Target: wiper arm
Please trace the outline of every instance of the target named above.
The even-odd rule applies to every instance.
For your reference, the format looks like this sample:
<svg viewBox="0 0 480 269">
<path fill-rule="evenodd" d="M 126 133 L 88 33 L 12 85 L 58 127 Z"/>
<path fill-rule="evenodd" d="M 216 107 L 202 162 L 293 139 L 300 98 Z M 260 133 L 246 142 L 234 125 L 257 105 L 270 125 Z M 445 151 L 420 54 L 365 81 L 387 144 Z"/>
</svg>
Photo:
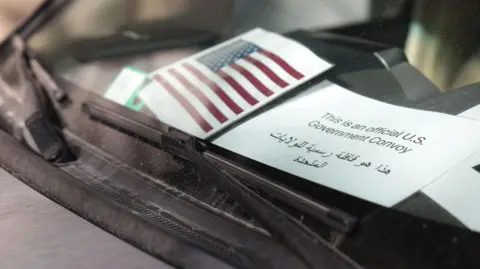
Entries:
<svg viewBox="0 0 480 269">
<path fill-rule="evenodd" d="M 63 160 L 70 158 L 71 154 L 66 143 L 54 122 L 61 124 L 57 105 L 69 99 L 59 89 L 55 89 L 55 84 L 53 80 L 45 84 L 48 74 L 33 57 L 26 52 L 24 40 L 17 36 L 12 37 L 12 53 L 0 74 L 0 119 L 4 129 L 17 139 L 23 142 L 32 150 L 40 155 L 45 159 L 52 162 Z"/>
<path fill-rule="evenodd" d="M 219 186 L 244 206 L 246 210 L 256 218 L 278 242 L 285 246 L 290 251 L 312 268 L 349 269 L 362 268 L 348 257 L 335 248 L 317 234 L 296 220 L 279 208 L 261 196 L 252 189 L 248 187 L 231 174 L 212 163 L 202 153 L 205 148 L 202 143 L 193 139 L 189 139 L 186 141 L 179 140 L 180 143 L 185 145 L 185 153 L 191 162 L 193 162 L 200 169 L 212 177 Z"/>
<path fill-rule="evenodd" d="M 156 141 L 162 149 L 171 154 L 191 162 L 213 179 L 219 187 L 230 193 L 232 197 L 242 204 L 248 212 L 262 224 L 280 244 L 284 245 L 289 251 L 302 260 L 311 268 L 355 269 L 362 268 L 310 229 L 258 194 L 252 189 L 238 180 L 237 178 L 221 167 L 212 162 L 208 156 L 208 152 L 203 142 L 181 132 L 166 125 L 162 124 L 162 128 L 155 129 L 143 124 L 138 123 L 128 118 L 110 111 L 92 102 L 84 103 L 84 108 L 90 116 L 96 119 L 145 138 L 151 141 Z M 357 220 L 345 214 L 339 217 L 346 227 L 353 227 Z M 134 126 L 136 128 L 128 128 Z M 347 228 L 347 232 L 351 229 Z"/>
<path fill-rule="evenodd" d="M 289 204 L 304 213 L 311 215 L 329 227 L 343 234 L 349 234 L 355 229 L 358 223 L 358 219 L 350 214 L 346 212 L 311 199 L 297 192 L 282 184 L 274 183 L 268 178 L 236 163 L 209 150 L 203 153 L 206 158 L 222 168 L 241 178 L 251 185 L 275 196 L 282 197 L 287 197 L 293 203 Z M 188 160 L 185 154 L 184 146 L 177 143 L 169 137 L 170 126 L 137 112 L 129 110 L 99 96 L 91 95 L 89 99 L 83 105 L 83 109 L 91 118 L 118 129 L 146 140 L 150 143 L 157 145 L 165 151 L 178 157 Z"/>
</svg>

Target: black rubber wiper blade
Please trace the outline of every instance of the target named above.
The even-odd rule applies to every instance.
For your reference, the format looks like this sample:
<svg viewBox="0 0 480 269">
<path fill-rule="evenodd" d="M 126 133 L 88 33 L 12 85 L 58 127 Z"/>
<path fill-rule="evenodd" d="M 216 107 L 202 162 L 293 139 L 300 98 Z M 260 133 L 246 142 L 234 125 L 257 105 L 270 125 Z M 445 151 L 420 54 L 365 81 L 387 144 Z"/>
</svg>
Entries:
<svg viewBox="0 0 480 269">
<path fill-rule="evenodd" d="M 310 215 L 329 227 L 343 234 L 348 234 L 354 231 L 358 223 L 358 219 L 354 216 L 344 211 L 312 199 L 282 184 L 273 181 L 267 177 L 239 164 L 221 156 L 209 149 L 204 153 L 205 157 L 218 166 L 237 176 L 253 187 L 277 197 L 288 197 L 291 206 L 306 214 Z M 171 154 L 189 161 L 185 155 L 184 150 L 184 145 L 180 145 L 174 141 L 166 134 L 170 133 L 171 127 L 155 119 L 137 112 L 132 111 L 110 101 L 95 95 L 91 95 L 89 99 L 83 105 L 83 109 L 90 117 L 103 123 L 114 127 L 121 131 L 141 138 Z M 188 139 L 189 135 L 184 138 Z"/>
<path fill-rule="evenodd" d="M 136 122 L 133 120 L 114 113 L 96 104 L 86 102 L 82 108 L 93 118 L 115 126 L 121 129 L 126 129 L 151 141 L 157 141 L 160 147 L 171 154 L 189 161 L 195 165 L 213 179 L 220 188 L 226 191 L 244 207 L 253 217 L 257 219 L 278 242 L 283 245 L 293 254 L 302 260 L 311 268 L 354 269 L 362 268 L 318 235 L 264 198 L 221 167 L 211 162 L 205 153 L 205 147 L 200 140 L 195 140 L 191 136 L 166 125 L 160 131 Z M 128 128 L 134 126 L 134 130 Z"/>
<path fill-rule="evenodd" d="M 82 108 L 93 118 L 149 140 L 158 143 L 163 150 L 173 155 L 189 161 L 213 179 L 220 188 L 226 191 L 244 207 L 253 217 L 257 219 L 276 240 L 311 268 L 354 269 L 362 268 L 339 250 L 301 223 L 241 182 L 223 167 L 212 162 L 208 156 L 208 151 L 205 151 L 206 147 L 201 140 L 197 140 L 186 134 L 162 123 L 162 128 L 155 129 L 122 115 L 113 112 L 93 102 L 86 102 Z"/>
</svg>

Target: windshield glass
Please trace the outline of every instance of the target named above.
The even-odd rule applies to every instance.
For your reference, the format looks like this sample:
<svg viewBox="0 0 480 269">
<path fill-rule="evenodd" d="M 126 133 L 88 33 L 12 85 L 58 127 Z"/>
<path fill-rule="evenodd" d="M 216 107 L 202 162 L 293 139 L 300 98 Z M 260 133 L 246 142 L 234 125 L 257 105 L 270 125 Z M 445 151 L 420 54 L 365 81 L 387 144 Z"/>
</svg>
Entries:
<svg viewBox="0 0 480 269">
<path fill-rule="evenodd" d="M 228 28 L 228 19 L 231 3 L 227 1 L 211 1 L 213 5 L 226 11 L 214 17 L 208 15 L 209 9 L 207 5 L 195 4 L 196 1 L 174 4 L 170 1 L 88 1 L 73 1 L 62 11 L 60 15 L 39 31 L 30 41 L 30 45 L 57 74 L 85 89 L 94 91 L 102 95 L 114 79 L 124 67 L 131 66 L 146 73 L 187 56 L 197 51 L 215 35 L 224 33 Z M 100 55 L 108 51 L 118 51 L 110 55 Z M 180 44 L 169 44 L 170 39 Z"/>
<path fill-rule="evenodd" d="M 390 1 L 381 5 L 374 1 L 302 1 L 298 4 L 291 1 L 237 1 L 211 0 L 204 2 L 190 0 L 174 1 L 143 0 L 135 1 L 104 1 L 85 0 L 70 2 L 51 20 L 34 34 L 28 42 L 29 46 L 55 76 L 124 106 L 143 113 L 199 138 L 216 138 L 222 131 L 262 107 L 329 70 L 327 79 L 335 81 L 356 93 L 385 102 L 412 106 L 428 96 L 476 81 L 471 75 L 475 61 L 465 56 L 473 45 L 465 41 L 460 51 L 452 51 L 446 41 L 437 47 L 437 61 L 427 64 L 428 54 L 420 52 L 432 49 L 422 42 L 437 31 L 453 37 L 453 30 L 448 28 L 434 29 L 423 13 L 432 6 L 421 1 L 413 4 L 409 1 Z M 398 127 L 380 129 L 381 121 L 370 127 L 361 123 L 351 125 L 364 133 L 352 133 L 310 119 L 309 126 L 340 137 L 394 149 L 401 154 L 413 151 L 413 147 L 371 135 L 408 136 L 409 132 Z M 238 149 L 230 142 L 243 135 L 242 128 L 249 130 L 276 118 L 262 115 L 257 122 L 250 122 L 218 140 L 217 145 L 279 169 L 282 165 L 270 163 L 240 143 L 234 142 L 243 149 Z M 347 187 L 324 183 L 321 184 L 385 206 L 390 206 L 400 201 L 400 198 L 384 197 L 361 191 L 354 184 Z M 294 147 L 310 147 L 309 152 L 316 151 L 343 156 L 342 152 L 330 151 L 312 146 L 313 142 L 293 141 L 301 138 L 278 129 L 276 135 L 272 124 L 270 134 L 281 142 L 290 140 Z M 404 47 L 410 66 L 404 56 L 379 56 L 384 50 Z M 301 157 L 294 162 L 321 168 L 328 164 Z M 327 124 L 337 124 L 345 120 L 328 111 Z M 391 170 L 388 164 L 379 162 L 375 166 L 380 173 L 389 174 Z M 415 144 L 422 144 L 425 136 L 414 134 L 409 139 Z M 394 187 L 398 190 L 415 185 L 417 190 L 425 181 Z M 179 67 L 161 69 L 183 59 L 188 59 Z M 188 57 L 213 46 L 209 53 Z M 353 162 L 357 155 L 348 152 L 346 159 Z M 230 45 L 217 45 L 233 37 Z M 385 69 L 384 64 L 396 64 L 395 68 Z M 297 101 L 304 110 L 309 105 L 301 101 Z M 335 36 L 323 36 L 324 31 L 335 33 Z M 318 89 L 326 84 L 317 79 Z M 271 152 L 280 152 L 284 150 L 271 148 Z M 258 26 L 264 30 L 250 31 Z M 298 29 L 310 31 L 293 33 Z M 443 52 L 446 58 L 438 58 Z M 434 64 L 445 59 L 443 64 Z M 312 176 L 301 175 L 312 180 Z"/>
<path fill-rule="evenodd" d="M 279 197 L 294 189 L 296 195 L 281 201 L 316 213 L 303 199 L 321 201 L 366 221 L 380 209 L 388 209 L 469 231 L 480 232 L 480 220 L 472 205 L 480 205 L 476 192 L 479 188 L 477 147 L 473 147 L 480 118 L 478 82 L 478 48 L 476 35 L 480 4 L 466 2 L 461 6 L 450 2 L 394 0 L 384 1 L 336 1 L 180 0 L 110 0 L 106 1 L 80 0 L 71 2 L 28 39 L 28 45 L 57 80 L 65 81 L 79 89 L 124 106 L 142 116 L 170 125 L 189 135 L 208 142 L 209 156 L 245 177 L 252 176 L 255 187 L 267 185 L 245 171 L 254 171 L 286 187 L 287 191 L 276 190 Z M 456 184 L 456 178 L 463 178 L 462 184 Z M 389 215 L 385 226 L 392 226 Z M 383 226 L 381 218 L 375 225 Z"/>
<path fill-rule="evenodd" d="M 219 49 L 216 57 L 198 58 L 203 65 L 218 73 L 217 64 L 223 69 L 219 56 L 225 55 L 228 67 L 236 69 L 251 84 L 263 95 L 271 95 L 270 85 L 252 80 L 249 71 L 255 78 L 256 72 L 241 69 L 228 61 L 229 53 L 245 50 L 265 50 L 276 57 L 266 61 L 276 61 L 278 66 L 265 69 L 262 62 L 255 58 L 248 60 L 273 81 L 275 87 L 292 89 L 335 66 L 333 73 L 355 92 L 383 101 L 396 103 L 391 99 L 407 98 L 410 103 L 412 94 L 419 100 L 427 95 L 476 82 L 474 42 L 466 42 L 467 30 L 461 33 L 445 26 L 438 26 L 424 15 L 433 6 L 427 1 L 390 1 L 380 4 L 375 1 L 299 1 L 237 1 L 211 0 L 204 2 L 190 0 L 174 1 L 143 0 L 135 1 L 120 0 L 104 1 L 72 1 L 44 26 L 37 31 L 28 42 L 30 47 L 56 76 L 132 109 L 141 111 L 183 130 L 176 122 L 181 123 L 184 116 L 169 112 L 163 119 L 153 107 L 159 104 L 145 106 L 137 95 L 148 85 L 154 71 L 260 26 L 269 33 L 252 37 L 254 41 L 244 43 L 249 37 L 243 35 L 242 47 L 234 46 L 224 55 Z M 405 48 L 405 54 L 412 66 L 418 68 L 424 75 L 412 80 L 412 75 L 418 76 L 416 69 L 403 65 L 399 70 L 385 76 L 396 80 L 389 92 L 380 92 L 384 86 L 375 86 L 381 79 L 361 82 L 356 71 L 376 72 L 390 58 L 374 59 L 383 48 Z M 236 91 L 244 99 L 239 101 L 232 97 L 221 97 L 222 92 L 215 92 L 231 111 L 238 114 L 246 110 L 240 103 L 263 106 L 260 95 L 244 92 L 225 77 L 225 85 Z M 293 56 L 284 56 L 260 44 L 263 37 L 268 40 L 284 38 L 271 33 L 287 33 L 297 29 L 309 29 L 310 33 L 272 46 L 288 48 L 288 42 L 301 43 L 301 50 L 287 49 Z M 309 66 L 304 71 L 291 62 L 288 70 L 276 60 L 295 58 L 318 58 L 326 63 L 325 67 Z M 269 74 L 281 67 L 288 74 L 284 77 Z M 473 11 L 464 15 L 462 27 L 467 28 L 468 20 L 472 18 Z M 322 30 L 342 35 L 334 38 L 321 36 Z M 212 107 L 206 107 L 218 121 L 223 122 L 221 113 L 212 112 Z M 365 41 L 346 41 L 345 36 L 364 39 Z M 326 44 L 321 45 L 319 39 L 338 46 L 333 49 Z M 194 79 L 190 88 L 201 88 Z M 365 42 L 373 41 L 384 45 L 369 45 Z M 443 36 L 452 37 L 447 41 L 441 43 Z M 445 10 L 449 8 L 446 3 L 438 9 Z M 202 98 L 211 96 L 197 96 L 202 103 Z M 305 75 L 313 69 L 312 75 Z M 478 7 L 472 4 L 472 10 Z M 357 86 L 366 83 L 371 85 Z"/>
<path fill-rule="evenodd" d="M 185 0 L 175 2 L 150 0 L 128 1 L 124 0 L 102 1 L 88 0 L 84 1 L 74 1 L 58 16 L 45 26 L 30 40 L 29 44 L 55 72 L 88 90 L 93 90 L 102 95 L 123 67 L 132 66 L 147 73 L 187 56 L 230 36 L 241 33 L 256 27 L 265 27 L 272 30 L 282 32 L 300 27 L 321 27 L 345 24 L 367 19 L 370 14 L 368 1 L 358 1 L 357 7 L 346 7 L 352 4 L 328 3 L 308 1 L 294 9 L 292 1 L 280 1 L 276 3 L 265 1 L 235 1 L 211 0 L 204 2 Z M 320 10 L 325 14 L 320 18 L 315 15 Z M 111 56 L 98 55 L 102 53 L 110 52 Z M 171 39 L 182 44 L 172 44 Z M 298 15 L 307 13 L 299 20 Z"/>
<path fill-rule="evenodd" d="M 10 1 L 0 1 L 0 40 L 4 39 L 10 33 L 26 19 L 34 9 L 38 7 L 43 1 L 41 0 L 27 0 L 22 2 Z"/>
</svg>

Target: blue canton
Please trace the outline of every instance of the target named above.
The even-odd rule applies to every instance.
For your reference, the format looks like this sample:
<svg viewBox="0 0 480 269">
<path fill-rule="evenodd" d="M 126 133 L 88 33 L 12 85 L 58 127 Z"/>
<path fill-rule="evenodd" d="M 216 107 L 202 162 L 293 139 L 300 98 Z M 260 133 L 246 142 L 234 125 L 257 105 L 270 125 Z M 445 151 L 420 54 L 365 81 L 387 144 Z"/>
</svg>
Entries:
<svg viewBox="0 0 480 269">
<path fill-rule="evenodd" d="M 236 61 L 246 57 L 259 49 L 259 47 L 253 44 L 240 40 L 219 49 L 211 52 L 197 59 L 199 62 L 205 65 L 214 72 L 216 72 L 226 66 L 230 65 Z"/>
</svg>

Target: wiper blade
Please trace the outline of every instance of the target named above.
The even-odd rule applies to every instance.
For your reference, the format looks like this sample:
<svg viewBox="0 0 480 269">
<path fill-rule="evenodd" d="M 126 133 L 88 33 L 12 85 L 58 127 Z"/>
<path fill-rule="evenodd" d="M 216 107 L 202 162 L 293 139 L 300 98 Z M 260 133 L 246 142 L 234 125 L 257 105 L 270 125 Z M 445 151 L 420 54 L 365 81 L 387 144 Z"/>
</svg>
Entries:
<svg viewBox="0 0 480 269">
<path fill-rule="evenodd" d="M 247 183 L 273 196 L 282 197 L 288 197 L 290 205 L 302 212 L 311 215 L 329 227 L 343 234 L 348 234 L 355 230 L 358 223 L 358 219 L 350 214 L 338 209 L 319 202 L 301 194 L 290 188 L 253 171 L 247 167 L 243 167 L 239 164 L 219 155 L 209 149 L 204 154 L 205 157 L 215 164 L 239 177 Z M 83 109 L 91 118 L 108 125 L 113 126 L 119 130 L 141 138 L 161 148 L 165 151 L 178 157 L 188 160 L 185 154 L 184 146 L 176 143 L 166 134 L 170 133 L 170 126 L 141 113 L 127 109 L 110 101 L 95 95 L 91 95 L 89 99 L 83 105 Z"/>
<path fill-rule="evenodd" d="M 93 118 L 153 141 L 157 141 L 160 147 L 171 154 L 191 162 L 213 179 L 220 188 L 230 193 L 232 197 L 242 204 L 247 211 L 262 224 L 279 243 L 283 245 L 293 254 L 302 260 L 311 268 L 356 269 L 361 267 L 314 232 L 247 186 L 222 167 L 217 165 L 210 160 L 206 147 L 203 142 L 163 124 L 161 129 L 155 129 L 145 125 L 137 123 L 133 120 L 110 111 L 92 102 L 86 102 L 83 109 Z M 342 216 L 343 221 L 348 228 L 355 224 L 356 219 Z M 129 124 L 136 128 L 128 128 Z"/>
</svg>

